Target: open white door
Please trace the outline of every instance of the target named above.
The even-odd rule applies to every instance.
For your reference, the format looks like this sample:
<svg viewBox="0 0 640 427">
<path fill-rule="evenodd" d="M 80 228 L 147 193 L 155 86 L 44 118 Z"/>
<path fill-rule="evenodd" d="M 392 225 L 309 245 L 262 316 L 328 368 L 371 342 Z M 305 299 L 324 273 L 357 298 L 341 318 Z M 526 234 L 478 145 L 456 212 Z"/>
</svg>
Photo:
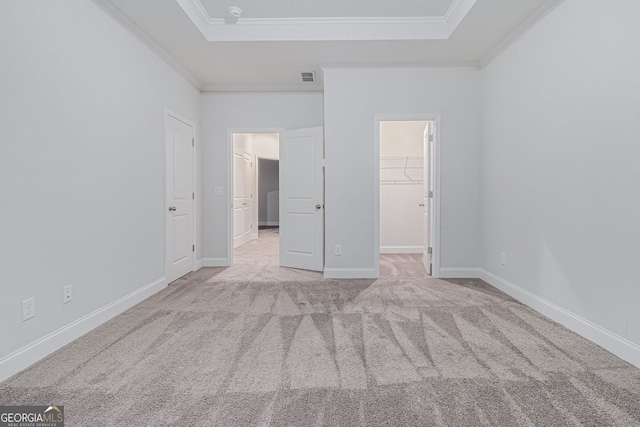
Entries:
<svg viewBox="0 0 640 427">
<path fill-rule="evenodd" d="M 192 125 L 167 113 L 165 119 L 166 167 L 166 197 L 168 208 L 166 215 L 166 274 L 168 283 L 192 271 L 194 264 L 194 196 L 194 129 Z"/>
<path fill-rule="evenodd" d="M 424 157 L 425 165 L 424 169 L 423 200 L 422 204 L 423 208 L 423 248 L 424 248 L 422 260 L 427 273 L 433 275 L 433 253 L 434 219 L 433 215 L 434 167 L 434 152 L 433 148 L 434 140 L 434 122 L 429 122 L 424 132 Z"/>
<path fill-rule="evenodd" d="M 324 174 L 323 166 L 324 144 L 322 127 L 309 128 L 287 131 L 281 134 L 280 143 L 279 183 L 280 189 L 280 265 L 290 267 L 318 271 L 323 271 L 324 261 Z"/>
<path fill-rule="evenodd" d="M 234 147 L 234 199 L 233 203 L 234 225 L 234 243 L 233 247 L 236 248 L 250 241 L 253 228 L 253 185 L 254 181 L 253 166 L 253 158 L 250 154 L 238 147 Z"/>
</svg>

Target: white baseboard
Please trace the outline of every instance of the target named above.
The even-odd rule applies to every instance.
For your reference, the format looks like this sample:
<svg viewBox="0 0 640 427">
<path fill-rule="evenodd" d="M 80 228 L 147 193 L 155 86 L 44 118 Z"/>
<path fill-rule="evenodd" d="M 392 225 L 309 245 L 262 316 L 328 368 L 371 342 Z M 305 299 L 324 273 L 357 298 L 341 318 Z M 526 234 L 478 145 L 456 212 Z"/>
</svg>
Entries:
<svg viewBox="0 0 640 427">
<path fill-rule="evenodd" d="M 453 268 L 441 267 L 439 270 L 439 278 L 479 278 L 480 269 L 476 268 Z"/>
<path fill-rule="evenodd" d="M 92 312 L 16 351 L 0 359 L 0 382 L 12 376 L 97 327 L 163 289 L 167 286 L 166 276 L 161 278 L 119 299 Z"/>
<path fill-rule="evenodd" d="M 559 323 L 605 349 L 624 360 L 640 368 L 640 346 L 601 327 L 559 306 L 536 295 L 531 292 L 512 283 L 484 269 L 479 269 L 479 277 L 486 282 L 542 314 Z"/>
<path fill-rule="evenodd" d="M 204 267 L 204 263 L 202 258 L 199 259 L 195 261 L 197 262 L 194 263 L 194 267 L 193 271 L 196 271 Z"/>
<path fill-rule="evenodd" d="M 230 266 L 228 258 L 224 258 L 220 257 L 221 258 L 204 258 L 202 259 L 203 265 L 203 267 L 223 267 Z"/>
<path fill-rule="evenodd" d="M 259 222 L 258 226 L 280 227 L 279 226 L 279 222 L 277 221 L 269 221 L 265 222 Z"/>
<path fill-rule="evenodd" d="M 380 246 L 380 254 L 388 254 L 415 253 L 423 253 L 423 246 L 421 245 L 419 246 Z"/>
<path fill-rule="evenodd" d="M 379 276 L 379 272 L 374 269 L 343 268 L 324 268 L 324 279 L 347 279 L 370 278 L 377 279 Z"/>
</svg>

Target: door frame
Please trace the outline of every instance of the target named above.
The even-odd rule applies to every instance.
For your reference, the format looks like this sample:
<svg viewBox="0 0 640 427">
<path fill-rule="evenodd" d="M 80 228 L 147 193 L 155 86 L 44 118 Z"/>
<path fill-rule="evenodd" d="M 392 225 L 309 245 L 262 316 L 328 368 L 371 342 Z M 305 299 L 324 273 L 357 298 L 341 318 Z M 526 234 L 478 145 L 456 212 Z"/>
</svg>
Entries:
<svg viewBox="0 0 640 427">
<path fill-rule="evenodd" d="M 227 261 L 226 266 L 233 266 L 233 228 L 234 224 L 233 215 L 233 196 L 234 192 L 233 183 L 234 176 L 233 155 L 233 134 L 238 133 L 248 133 L 252 134 L 265 133 L 277 133 L 279 136 L 286 128 L 276 127 L 262 127 L 252 128 L 227 128 L 227 183 L 226 187 L 227 219 Z"/>
<path fill-rule="evenodd" d="M 440 277 L 440 171 L 441 167 L 440 154 L 441 116 L 439 113 L 418 113 L 414 114 L 376 114 L 374 117 L 374 133 L 375 137 L 374 150 L 374 222 L 374 267 L 379 276 L 380 264 L 380 122 L 385 121 L 434 121 L 434 160 L 433 162 L 434 172 L 433 189 L 434 187 L 433 208 L 433 222 L 434 226 L 432 262 L 433 266 L 432 277 L 436 278 Z M 424 160 L 426 166 L 427 159 Z"/>
<path fill-rule="evenodd" d="M 165 107 L 163 115 L 163 129 L 165 148 L 164 190 L 164 207 L 165 211 L 164 222 L 164 256 L 165 260 L 164 267 L 164 274 L 166 279 L 168 271 L 168 233 L 167 224 L 170 213 L 167 208 L 170 202 L 168 199 L 169 187 L 170 186 L 168 168 L 173 166 L 169 164 L 169 146 L 167 142 L 167 122 L 170 117 L 184 123 L 192 128 L 192 136 L 194 143 L 192 152 L 193 158 L 193 174 L 192 178 L 194 195 L 197 193 L 197 176 L 198 170 L 196 150 L 197 152 L 197 146 L 196 123 L 184 117 Z M 197 244 L 197 226 L 198 216 L 196 206 L 196 198 L 192 198 L 192 210 L 193 214 L 192 229 L 192 243 L 195 247 L 193 259 L 192 271 L 195 271 L 202 266 L 198 267 L 199 261 L 197 255 L 200 249 Z"/>
</svg>

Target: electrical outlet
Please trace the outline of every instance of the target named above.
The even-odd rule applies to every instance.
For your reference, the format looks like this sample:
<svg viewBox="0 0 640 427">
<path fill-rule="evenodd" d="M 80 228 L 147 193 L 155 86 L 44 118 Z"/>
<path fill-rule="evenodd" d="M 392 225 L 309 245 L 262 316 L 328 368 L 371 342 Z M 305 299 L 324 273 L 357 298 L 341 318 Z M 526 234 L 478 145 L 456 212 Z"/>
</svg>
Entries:
<svg viewBox="0 0 640 427">
<path fill-rule="evenodd" d="M 25 321 L 35 317 L 35 299 L 36 298 L 32 297 L 30 298 L 22 301 L 23 315 L 23 321 Z"/>
<path fill-rule="evenodd" d="M 63 304 L 70 302 L 72 299 L 72 285 L 68 285 L 63 287 Z"/>
<path fill-rule="evenodd" d="M 504 266 L 508 265 L 507 264 L 507 254 L 504 252 L 502 252 L 501 255 L 501 264 Z"/>
<path fill-rule="evenodd" d="M 334 254 L 336 256 L 341 256 L 342 254 L 342 246 L 340 245 L 335 245 Z"/>
</svg>

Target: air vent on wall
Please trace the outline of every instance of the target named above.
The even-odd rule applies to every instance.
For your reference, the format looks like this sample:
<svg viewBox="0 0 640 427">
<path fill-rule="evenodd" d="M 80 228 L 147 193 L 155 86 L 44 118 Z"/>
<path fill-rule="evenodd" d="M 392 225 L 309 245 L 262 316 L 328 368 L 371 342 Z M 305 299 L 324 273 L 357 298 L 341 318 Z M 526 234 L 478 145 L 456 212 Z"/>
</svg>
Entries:
<svg viewBox="0 0 640 427">
<path fill-rule="evenodd" d="M 301 73 L 302 77 L 302 81 L 305 82 L 315 82 L 315 73 L 313 72 L 303 72 Z"/>
</svg>

